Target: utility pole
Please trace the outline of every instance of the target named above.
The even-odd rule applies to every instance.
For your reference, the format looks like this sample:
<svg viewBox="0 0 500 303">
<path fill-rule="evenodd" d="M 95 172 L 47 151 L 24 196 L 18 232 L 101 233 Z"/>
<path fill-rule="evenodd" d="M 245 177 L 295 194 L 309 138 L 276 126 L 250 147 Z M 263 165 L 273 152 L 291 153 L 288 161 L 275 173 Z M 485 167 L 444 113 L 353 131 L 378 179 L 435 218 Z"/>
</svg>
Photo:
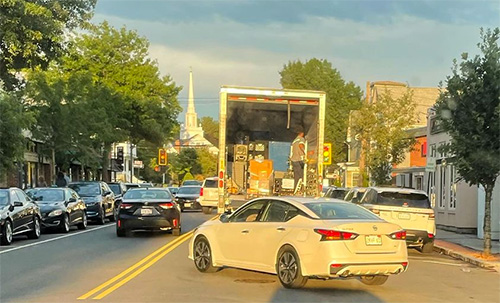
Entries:
<svg viewBox="0 0 500 303">
<path fill-rule="evenodd" d="M 129 141 L 130 149 L 130 183 L 133 183 L 134 168 L 134 164 L 133 149 L 132 141 Z"/>
</svg>

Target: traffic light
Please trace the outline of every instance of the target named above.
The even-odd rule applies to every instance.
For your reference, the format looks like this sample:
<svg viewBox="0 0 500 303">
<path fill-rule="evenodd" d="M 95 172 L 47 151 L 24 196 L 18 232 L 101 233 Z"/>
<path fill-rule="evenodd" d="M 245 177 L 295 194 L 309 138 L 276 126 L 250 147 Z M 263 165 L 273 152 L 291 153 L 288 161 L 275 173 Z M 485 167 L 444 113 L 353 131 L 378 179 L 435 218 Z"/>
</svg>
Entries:
<svg viewBox="0 0 500 303">
<path fill-rule="evenodd" d="M 119 164 L 123 164 L 124 158 L 124 153 L 123 146 L 118 146 L 117 149 L 116 158 L 116 162 Z"/>
<path fill-rule="evenodd" d="M 323 152 L 323 165 L 330 165 L 332 162 L 332 144 L 330 143 L 324 143 Z"/>
<path fill-rule="evenodd" d="M 160 148 L 158 152 L 158 165 L 161 166 L 166 166 L 167 164 L 167 150 L 163 148 Z"/>
</svg>

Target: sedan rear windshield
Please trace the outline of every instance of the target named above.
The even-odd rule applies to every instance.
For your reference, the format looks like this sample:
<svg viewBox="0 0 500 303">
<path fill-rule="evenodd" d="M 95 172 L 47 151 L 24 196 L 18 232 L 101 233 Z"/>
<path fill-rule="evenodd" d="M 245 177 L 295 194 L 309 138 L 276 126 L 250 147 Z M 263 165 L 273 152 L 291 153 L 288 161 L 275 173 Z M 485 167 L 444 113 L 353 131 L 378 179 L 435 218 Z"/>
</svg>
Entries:
<svg viewBox="0 0 500 303">
<path fill-rule="evenodd" d="M 371 212 L 361 207 L 354 204 L 343 203 L 329 202 L 324 202 L 320 203 L 316 202 L 317 203 L 305 203 L 304 205 L 311 210 L 321 219 L 338 219 L 367 220 L 381 220 L 380 218 Z"/>
<path fill-rule="evenodd" d="M 123 199 L 141 199 L 156 200 L 160 200 L 171 199 L 171 197 L 170 193 L 166 190 L 146 190 L 132 189 L 134 190 L 127 191 L 123 197 Z"/>
<path fill-rule="evenodd" d="M 374 204 L 390 206 L 397 206 L 419 208 L 431 208 L 429 200 L 427 196 L 423 194 L 415 193 L 390 192 L 382 192 L 378 194 L 376 203 L 372 203 Z"/>
<path fill-rule="evenodd" d="M 178 192 L 178 194 L 189 194 L 187 195 L 193 194 L 193 195 L 201 193 L 200 192 L 200 187 L 181 187 Z"/>
</svg>

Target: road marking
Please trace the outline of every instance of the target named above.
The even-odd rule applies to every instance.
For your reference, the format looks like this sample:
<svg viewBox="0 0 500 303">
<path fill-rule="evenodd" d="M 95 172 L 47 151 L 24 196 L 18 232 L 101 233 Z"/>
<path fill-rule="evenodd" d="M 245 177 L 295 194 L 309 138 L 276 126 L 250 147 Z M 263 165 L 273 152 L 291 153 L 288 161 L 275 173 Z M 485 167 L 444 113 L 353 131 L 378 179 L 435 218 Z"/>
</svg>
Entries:
<svg viewBox="0 0 500 303">
<path fill-rule="evenodd" d="M 464 266 L 464 264 L 451 263 L 438 261 L 429 261 L 423 260 L 425 261 L 421 261 L 425 263 L 430 263 L 446 265 L 457 266 Z"/>
<path fill-rule="evenodd" d="M 13 251 L 42 244 L 70 237 L 78 235 L 85 233 L 90 232 L 116 225 L 113 222 L 112 224 L 108 224 L 104 226 L 101 226 L 94 228 L 82 231 L 75 233 L 65 235 L 58 237 L 45 240 L 17 247 L 1 251 L 0 250 L 0 254 L 2 254 Z"/>
<path fill-rule="evenodd" d="M 88 298 L 117 281 L 131 272 L 145 263 L 150 259 L 161 253 L 163 251 L 171 247 L 180 242 L 181 244 L 193 234 L 193 230 L 187 233 L 172 241 L 161 247 L 147 256 L 118 275 L 114 277 L 93 289 L 81 296 L 76 299 L 83 300 Z M 149 264 L 146 268 L 150 266 Z"/>
<path fill-rule="evenodd" d="M 133 273 L 114 285 L 103 292 L 99 295 L 92 299 L 99 300 L 103 298 L 120 287 L 141 273 L 145 270 L 153 265 L 162 258 L 170 252 L 188 240 L 192 237 L 193 232 L 191 232 L 185 235 L 189 235 L 188 236 L 178 241 L 146 264 Z"/>
</svg>

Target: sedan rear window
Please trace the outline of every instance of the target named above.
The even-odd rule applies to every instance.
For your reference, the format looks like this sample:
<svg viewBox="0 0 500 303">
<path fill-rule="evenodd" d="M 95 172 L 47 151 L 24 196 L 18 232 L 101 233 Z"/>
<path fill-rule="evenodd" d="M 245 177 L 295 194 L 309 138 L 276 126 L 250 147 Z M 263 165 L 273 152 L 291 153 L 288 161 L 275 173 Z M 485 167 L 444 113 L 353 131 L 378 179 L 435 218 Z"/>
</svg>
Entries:
<svg viewBox="0 0 500 303">
<path fill-rule="evenodd" d="M 134 190 L 127 191 L 123 197 L 123 199 L 141 199 L 156 200 L 160 200 L 171 199 L 171 196 L 169 192 L 165 190 L 146 190 L 132 189 Z"/>
<path fill-rule="evenodd" d="M 427 196 L 423 194 L 415 193 L 390 192 L 389 192 L 379 192 L 376 202 L 372 204 L 391 206 L 409 207 L 418 208 L 431 208 L 429 200 Z"/>
<path fill-rule="evenodd" d="M 196 187 L 192 186 L 194 187 L 180 187 L 178 194 L 180 194 L 195 195 L 200 193 L 200 187 Z"/>
<path fill-rule="evenodd" d="M 347 203 L 325 202 L 319 203 L 305 203 L 304 205 L 312 211 L 321 219 L 342 219 L 363 220 L 361 219 L 370 220 L 381 220 L 378 216 L 367 210 L 354 204 Z"/>
</svg>

